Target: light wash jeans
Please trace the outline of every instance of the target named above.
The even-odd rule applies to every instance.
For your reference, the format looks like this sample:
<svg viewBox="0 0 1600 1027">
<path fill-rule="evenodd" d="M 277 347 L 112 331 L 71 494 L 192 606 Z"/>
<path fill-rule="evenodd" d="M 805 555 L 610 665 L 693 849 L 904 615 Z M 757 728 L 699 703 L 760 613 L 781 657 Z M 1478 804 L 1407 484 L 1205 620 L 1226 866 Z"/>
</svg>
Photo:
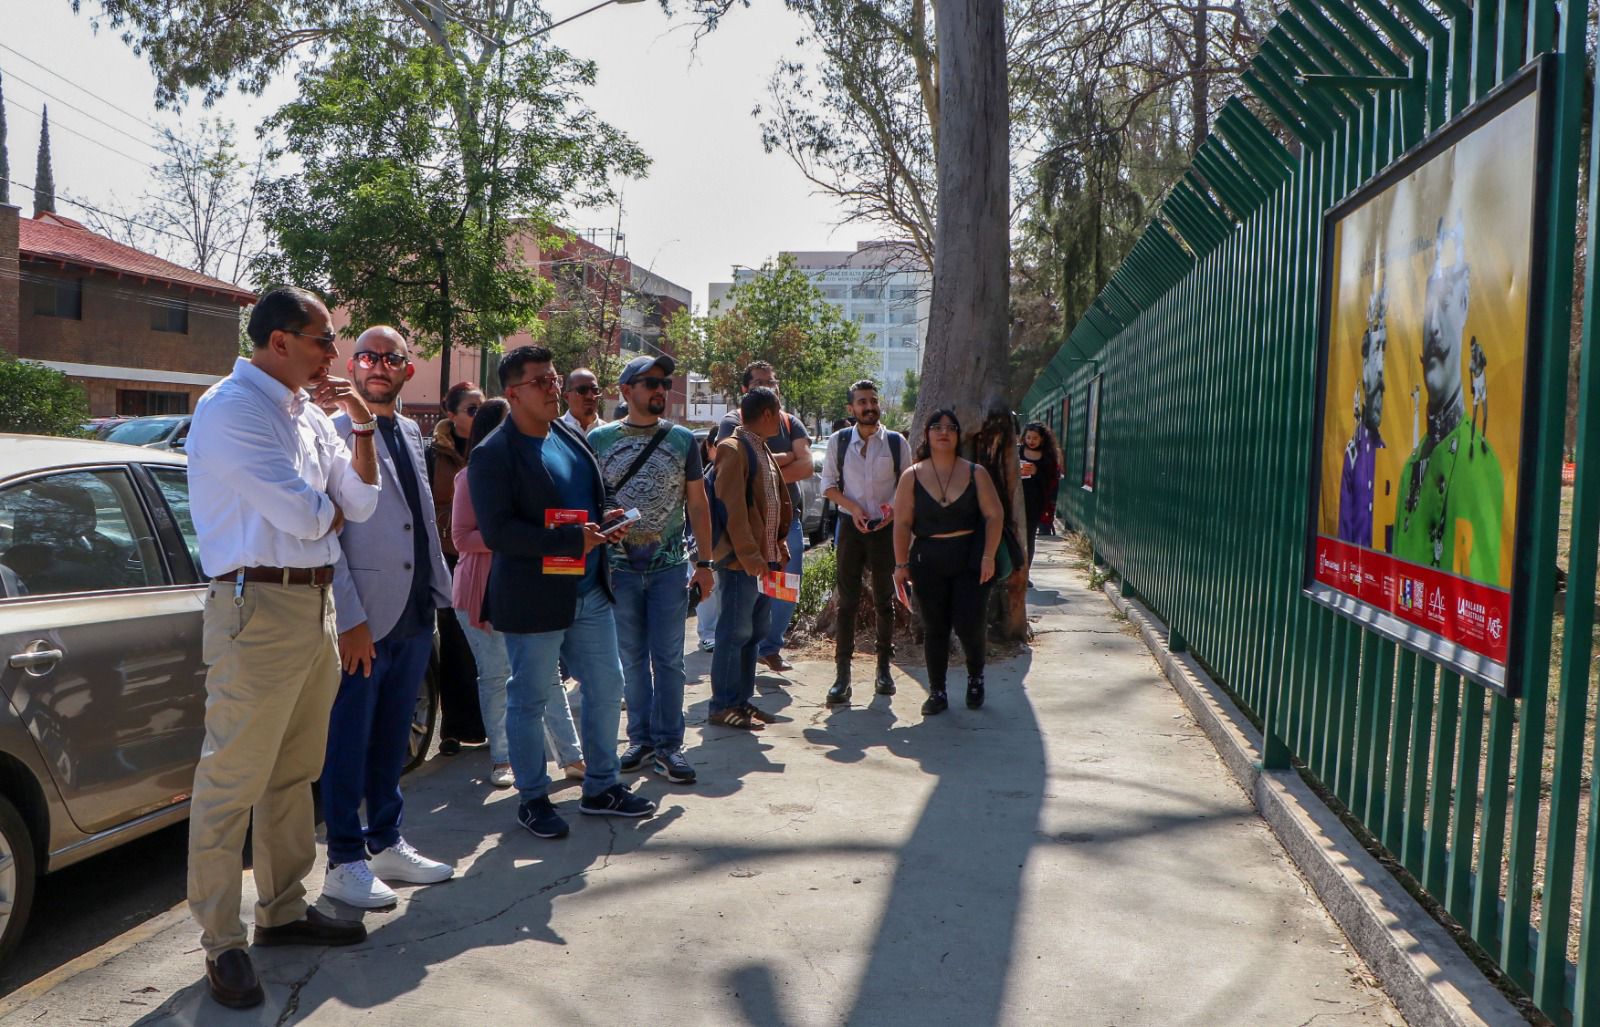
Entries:
<svg viewBox="0 0 1600 1027">
<path fill-rule="evenodd" d="M 522 801 L 545 796 L 550 780 L 546 767 L 542 720 L 550 682 L 558 677 L 558 662 L 563 660 L 581 687 L 580 733 L 587 769 L 583 786 L 583 795 L 596 795 L 617 783 L 618 765 L 617 743 L 623 683 L 612 602 L 597 585 L 578 595 L 574 621 L 567 629 L 536 633 L 503 633 L 512 673 L 506 684 L 506 728 L 510 761 Z"/>
<path fill-rule="evenodd" d="M 771 613 L 769 628 L 759 639 L 757 657 L 764 657 L 777 653 L 782 649 L 786 633 L 792 619 L 795 604 L 785 600 L 769 599 Z M 787 541 L 790 556 L 785 570 L 790 573 L 798 574 L 802 572 L 804 552 L 804 540 L 802 520 L 798 511 L 791 523 Z"/>
<path fill-rule="evenodd" d="M 612 584 L 616 598 L 615 617 L 625 685 L 628 742 L 671 751 L 682 747 L 684 732 L 684 625 L 687 618 L 687 595 L 681 566 L 642 574 L 613 567 Z"/>
<path fill-rule="evenodd" d="M 714 589 L 710 596 L 703 597 L 695 609 L 696 627 L 699 642 L 703 645 L 714 644 L 717 619 L 720 605 L 720 590 Z"/>
<path fill-rule="evenodd" d="M 506 688 L 510 667 L 504 637 L 500 632 L 482 630 L 473 626 L 466 612 L 457 609 L 457 614 L 478 668 L 478 689 L 480 710 L 488 738 L 491 762 L 499 765 L 509 761 L 506 725 Z M 550 681 L 543 717 L 547 749 L 555 755 L 559 766 L 564 767 L 584 759 L 563 682 L 558 675 Z"/>
</svg>

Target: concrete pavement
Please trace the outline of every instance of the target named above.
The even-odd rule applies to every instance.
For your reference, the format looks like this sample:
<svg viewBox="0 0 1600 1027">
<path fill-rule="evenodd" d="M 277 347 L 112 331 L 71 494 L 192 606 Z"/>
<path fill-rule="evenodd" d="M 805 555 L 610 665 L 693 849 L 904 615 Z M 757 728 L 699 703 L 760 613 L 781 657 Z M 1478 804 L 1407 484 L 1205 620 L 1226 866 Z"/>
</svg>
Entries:
<svg viewBox="0 0 1600 1027">
<path fill-rule="evenodd" d="M 975 713 L 961 706 L 923 723 L 923 668 L 897 669 L 899 695 L 839 711 L 820 704 L 833 668 L 804 662 L 787 679 L 764 675 L 758 703 L 786 718 L 758 735 L 705 725 L 708 658 L 690 655 L 690 754 L 702 783 L 678 788 L 645 774 L 640 787 L 662 805 L 654 820 L 625 823 L 576 815 L 577 786 L 565 783 L 553 795 L 574 827 L 567 840 L 542 842 L 516 826 L 514 793 L 486 786 L 487 758 L 481 751 L 443 760 L 407 780 L 407 837 L 425 854 L 459 863 L 458 879 L 434 888 L 402 888 L 399 908 L 365 916 L 373 936 L 359 948 L 254 951 L 269 992 L 266 1006 L 243 1014 L 222 1010 L 206 997 L 197 931 L 181 907 L 0 1003 L 0 1027 L 89 1023 L 155 1025 L 520 1023 L 801 1024 L 1396 1024 L 1400 1022 L 1139 643 L 1056 540 L 1042 540 L 1034 577 L 1037 642 L 1030 653 L 989 667 L 989 705 Z"/>
</svg>

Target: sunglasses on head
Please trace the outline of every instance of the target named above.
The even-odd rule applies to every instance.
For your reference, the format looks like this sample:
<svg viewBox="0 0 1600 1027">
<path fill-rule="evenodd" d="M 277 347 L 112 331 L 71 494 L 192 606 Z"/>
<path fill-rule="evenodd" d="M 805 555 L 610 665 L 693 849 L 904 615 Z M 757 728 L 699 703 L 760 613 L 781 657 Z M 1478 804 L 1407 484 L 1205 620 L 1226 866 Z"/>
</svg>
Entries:
<svg viewBox="0 0 1600 1027">
<path fill-rule="evenodd" d="M 568 390 L 585 396 L 598 394 L 601 391 L 598 385 L 591 384 L 574 385 Z"/>
<path fill-rule="evenodd" d="M 648 389 L 662 389 L 670 392 L 673 386 L 674 381 L 672 377 L 643 376 L 633 379 L 633 385 L 642 386 Z"/>
<path fill-rule="evenodd" d="M 406 355 L 396 352 L 359 351 L 352 355 L 358 366 L 364 369 L 371 369 L 381 362 L 391 368 L 396 369 L 403 368 L 409 361 Z"/>
</svg>

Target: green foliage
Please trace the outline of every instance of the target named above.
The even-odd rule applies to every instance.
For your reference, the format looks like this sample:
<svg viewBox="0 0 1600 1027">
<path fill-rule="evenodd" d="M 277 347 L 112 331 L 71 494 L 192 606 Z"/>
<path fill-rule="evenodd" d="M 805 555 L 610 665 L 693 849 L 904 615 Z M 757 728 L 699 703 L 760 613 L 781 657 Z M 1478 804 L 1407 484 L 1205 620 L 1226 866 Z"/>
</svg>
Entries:
<svg viewBox="0 0 1600 1027">
<path fill-rule="evenodd" d="M 522 244 L 545 234 L 568 202 L 586 205 L 613 199 L 612 176 L 641 176 L 649 162 L 637 146 L 578 102 L 576 90 L 593 82 L 594 66 L 555 50 L 538 50 L 530 45 L 501 49 L 486 66 L 452 58 L 458 52 L 402 35 L 376 18 L 345 26 L 327 66 L 301 76 L 301 95 L 270 118 L 266 127 L 289 141 L 271 157 L 294 156 L 301 169 L 264 186 L 265 228 L 280 250 L 255 262 L 257 280 L 308 284 L 351 311 L 351 325 L 401 324 L 426 354 L 457 342 L 488 347 L 519 331 L 531 329 L 553 290 L 524 256 Z"/>
<path fill-rule="evenodd" d="M 55 191 L 49 133 L 48 104 L 42 108 L 41 126 L 34 184 L 34 215 L 47 212 L 55 213 Z"/>
<path fill-rule="evenodd" d="M 564 374 L 582 366 L 592 370 L 603 388 L 613 387 L 624 364 L 623 356 L 610 352 L 609 343 L 587 320 L 580 310 L 560 310 L 551 313 L 545 324 L 542 344 L 552 352 L 554 366 Z"/>
<path fill-rule="evenodd" d="M 809 622 L 819 614 L 833 591 L 836 575 L 836 549 L 831 545 L 818 545 L 808 551 L 803 558 L 802 580 L 795 608 L 795 615 Z"/>
<path fill-rule="evenodd" d="M 767 261 L 750 282 L 735 285 L 727 296 L 727 310 L 714 310 L 703 318 L 676 317 L 668 324 L 668 336 L 676 345 L 680 362 L 689 369 L 707 376 L 714 390 L 732 398 L 739 393 L 742 369 L 754 360 L 768 360 L 777 372 L 786 408 L 807 420 L 836 417 L 844 411 L 848 384 L 873 372 L 871 353 L 861 344 L 857 326 L 823 298 L 822 293 L 796 265 L 793 256 L 784 255 L 777 262 Z"/>
<path fill-rule="evenodd" d="M 911 413 L 915 411 L 920 390 L 920 377 L 916 369 L 907 369 L 905 376 L 903 389 L 900 396 L 899 405 L 905 410 Z"/>
<path fill-rule="evenodd" d="M 87 399 L 82 389 L 60 372 L 41 364 L 20 360 L 0 350 L 0 431 L 40 435 L 79 436 L 83 434 L 82 425 L 90 418 Z"/>
</svg>

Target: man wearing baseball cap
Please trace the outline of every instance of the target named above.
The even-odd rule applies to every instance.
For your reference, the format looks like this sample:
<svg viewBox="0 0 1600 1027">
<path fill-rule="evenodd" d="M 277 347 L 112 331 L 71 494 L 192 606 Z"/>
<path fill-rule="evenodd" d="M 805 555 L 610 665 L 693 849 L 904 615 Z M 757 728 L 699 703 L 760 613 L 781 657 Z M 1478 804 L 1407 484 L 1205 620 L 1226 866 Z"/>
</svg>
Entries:
<svg viewBox="0 0 1600 1027">
<path fill-rule="evenodd" d="M 619 386 L 628 409 L 627 418 L 596 428 L 587 438 L 599 461 L 610 506 L 641 513 L 625 534 L 608 546 L 615 597 L 618 639 L 625 684 L 628 743 L 619 767 L 626 773 L 646 765 L 673 783 L 693 783 L 697 775 L 682 753 L 684 733 L 684 627 L 687 617 L 685 521 L 693 532 L 699 554 L 706 558 L 711 552 L 710 514 L 699 447 L 690 429 L 662 420 L 673 385 L 673 357 L 645 355 L 633 359 L 619 375 Z M 700 559 L 693 576 L 705 596 L 715 587 L 709 559 Z"/>
</svg>

